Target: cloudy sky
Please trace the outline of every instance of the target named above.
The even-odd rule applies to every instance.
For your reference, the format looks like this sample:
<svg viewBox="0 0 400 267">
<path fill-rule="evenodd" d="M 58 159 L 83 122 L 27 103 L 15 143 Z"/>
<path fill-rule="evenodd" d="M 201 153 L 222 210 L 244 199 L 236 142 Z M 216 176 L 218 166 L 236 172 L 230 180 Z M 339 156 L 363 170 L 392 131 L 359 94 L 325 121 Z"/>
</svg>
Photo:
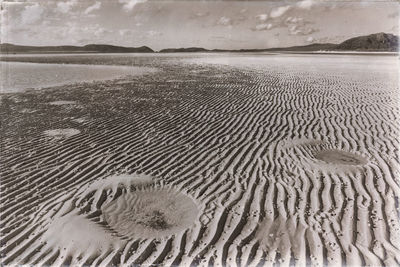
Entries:
<svg viewBox="0 0 400 267">
<path fill-rule="evenodd" d="M 266 48 L 308 44 L 314 42 L 340 42 L 351 37 L 378 32 L 399 33 L 399 3 L 395 1 L 379 1 L 375 0 L 351 1 L 304 0 L 300 1 L 220 1 L 207 1 L 123 0 L 69 0 L 59 1 L 31 0 L 29 1 L 4 1 L 1 5 L 1 42 L 29 45 L 82 45 L 90 43 L 103 43 L 127 46 L 139 46 L 146 45 L 157 50 L 169 47 L 187 47 L 196 46 L 208 48 L 234 49 L 245 48 Z"/>
</svg>

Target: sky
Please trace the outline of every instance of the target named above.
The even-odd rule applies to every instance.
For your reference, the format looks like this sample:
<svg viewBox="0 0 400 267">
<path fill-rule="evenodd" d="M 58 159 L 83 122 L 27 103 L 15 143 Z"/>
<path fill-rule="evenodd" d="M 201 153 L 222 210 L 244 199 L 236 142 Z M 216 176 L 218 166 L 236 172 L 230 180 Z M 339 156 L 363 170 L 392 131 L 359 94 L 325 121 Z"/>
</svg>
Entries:
<svg viewBox="0 0 400 267">
<path fill-rule="evenodd" d="M 1 42 L 25 45 L 83 45 L 93 43 L 109 44 L 134 47 L 146 45 L 156 50 L 174 47 L 202 47 L 210 49 L 241 49 L 283 47 L 316 43 L 339 43 L 352 37 L 380 32 L 399 34 L 399 21 L 400 5 L 397 1 L 383 0 L 337 1 L 319 0 L 281 1 L 277 0 L 263 1 L 244 1 L 220 0 L 216 1 L 174 0 L 66 0 L 62 1 L 50 0 L 31 0 L 29 1 L 2 1 L 1 6 L 1 18 L 0 22 Z"/>
</svg>

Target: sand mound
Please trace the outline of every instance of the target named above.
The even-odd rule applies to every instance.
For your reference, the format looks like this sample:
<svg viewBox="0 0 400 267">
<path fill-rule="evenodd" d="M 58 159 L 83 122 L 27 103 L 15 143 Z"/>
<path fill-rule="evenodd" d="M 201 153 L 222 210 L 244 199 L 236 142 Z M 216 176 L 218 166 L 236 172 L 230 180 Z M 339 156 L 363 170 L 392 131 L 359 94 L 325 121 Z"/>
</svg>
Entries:
<svg viewBox="0 0 400 267">
<path fill-rule="evenodd" d="M 80 132 L 78 129 L 68 128 L 64 129 L 56 129 L 48 130 L 44 131 L 44 134 L 50 137 L 52 137 L 56 139 L 68 138 L 75 135 L 79 134 Z"/>
<path fill-rule="evenodd" d="M 118 239 L 113 237 L 99 226 L 87 219 L 74 213 L 70 213 L 62 217 L 55 219 L 41 238 L 41 240 L 45 241 L 48 247 L 53 249 L 58 248 L 72 254 L 85 252 L 91 255 L 101 251 L 106 251 L 115 246 L 115 243 L 118 243 Z"/>
<path fill-rule="evenodd" d="M 295 165 L 300 165 L 309 170 L 316 169 L 324 171 L 347 173 L 362 169 L 369 163 L 372 158 L 368 151 L 363 149 L 360 151 L 355 147 L 346 147 L 346 145 L 343 141 L 326 138 L 324 140 L 302 138 L 298 139 L 290 139 L 284 140 L 280 146 L 281 151 L 289 161 Z"/>
<path fill-rule="evenodd" d="M 316 159 L 321 160 L 327 163 L 333 164 L 346 165 L 363 165 L 367 163 L 368 162 L 365 158 L 355 154 L 349 152 L 337 150 L 324 150 L 318 152 L 314 155 Z"/>
<path fill-rule="evenodd" d="M 157 238 L 172 235 L 181 231 L 191 226 L 196 218 L 199 210 L 193 200 L 184 194 L 163 189 L 155 191 L 145 191 L 129 192 L 123 195 L 106 205 L 102 209 L 103 215 L 109 226 L 121 235 L 133 238 Z"/>
</svg>

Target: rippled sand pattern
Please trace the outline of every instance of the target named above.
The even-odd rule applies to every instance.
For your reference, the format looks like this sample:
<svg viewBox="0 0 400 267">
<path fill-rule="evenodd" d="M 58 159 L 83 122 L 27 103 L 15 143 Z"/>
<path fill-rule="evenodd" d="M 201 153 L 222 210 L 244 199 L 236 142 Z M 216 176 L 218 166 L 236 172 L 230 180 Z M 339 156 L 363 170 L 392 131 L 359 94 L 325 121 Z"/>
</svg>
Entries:
<svg viewBox="0 0 400 267">
<path fill-rule="evenodd" d="M 399 184 L 399 98 L 397 58 L 373 56 L 222 56 L 209 58 L 183 59 L 171 57 L 165 59 L 150 58 L 132 59 L 135 63 L 158 68 L 158 73 L 112 81 L 61 87 L 2 96 L 1 119 L 1 256 L 3 264 L 64 265 L 97 265 L 144 264 L 220 266 L 291 265 L 335 266 L 342 265 L 396 266 L 400 264 Z M 66 100 L 74 101 L 80 105 L 48 105 Z M 58 139 L 50 138 L 51 133 L 63 135 Z M 132 64 L 125 58 L 120 60 L 121 64 Z M 35 110 L 35 112 L 14 112 L 22 110 Z"/>
</svg>

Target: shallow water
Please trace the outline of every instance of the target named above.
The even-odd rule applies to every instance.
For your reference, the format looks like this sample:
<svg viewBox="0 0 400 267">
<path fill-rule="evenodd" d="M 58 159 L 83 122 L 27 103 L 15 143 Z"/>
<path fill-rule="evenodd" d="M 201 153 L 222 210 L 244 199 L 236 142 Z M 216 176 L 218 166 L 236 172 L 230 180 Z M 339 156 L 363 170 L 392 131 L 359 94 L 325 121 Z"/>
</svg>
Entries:
<svg viewBox="0 0 400 267">
<path fill-rule="evenodd" d="M 129 75 L 140 75 L 151 71 L 152 69 L 144 67 L 120 66 L 107 66 L 89 65 L 67 64 L 48 64 L 12 62 L 1 62 L 0 64 L 2 76 L 1 89 L 1 93 L 10 93 L 21 92 L 27 89 L 38 89 L 53 86 L 98 80 L 105 80 L 117 78 Z"/>
</svg>

